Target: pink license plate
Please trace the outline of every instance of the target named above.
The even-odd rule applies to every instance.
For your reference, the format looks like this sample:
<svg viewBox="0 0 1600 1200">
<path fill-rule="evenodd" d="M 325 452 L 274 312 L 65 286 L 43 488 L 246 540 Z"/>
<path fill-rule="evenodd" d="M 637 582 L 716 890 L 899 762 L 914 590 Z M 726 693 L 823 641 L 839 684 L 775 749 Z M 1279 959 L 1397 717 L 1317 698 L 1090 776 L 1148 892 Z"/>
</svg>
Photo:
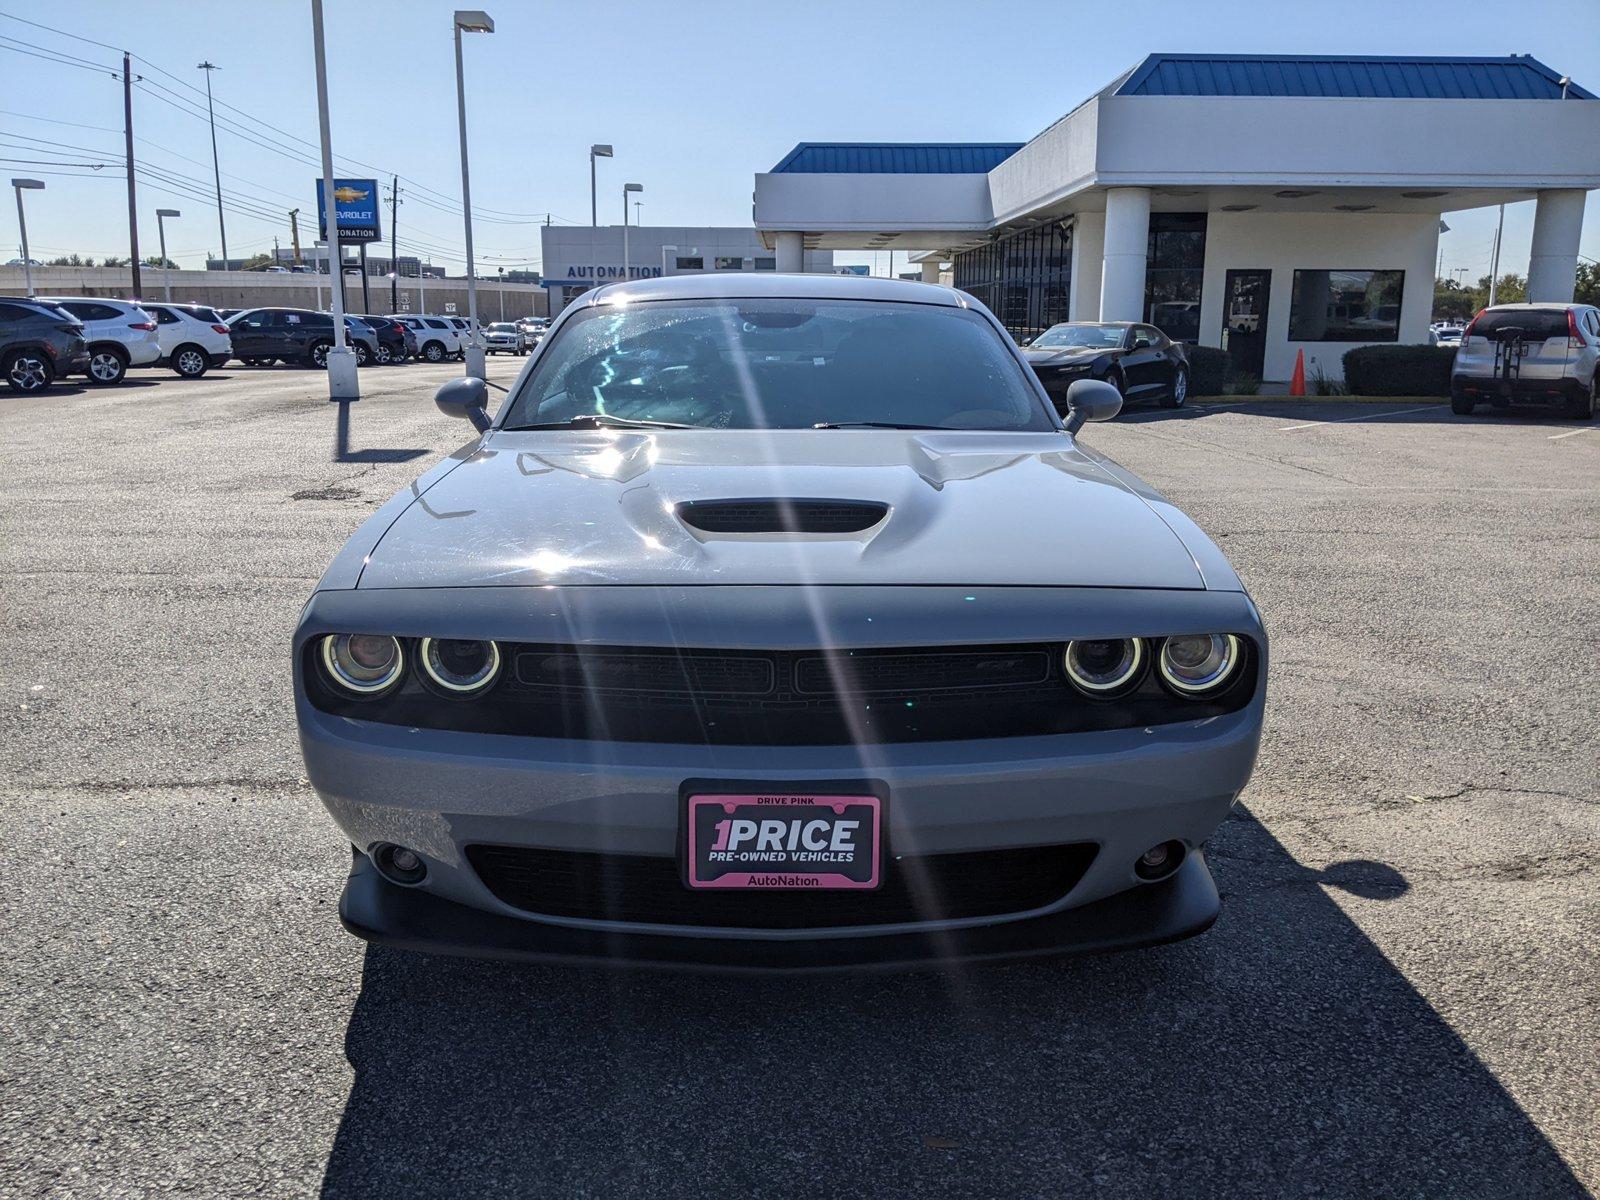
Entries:
<svg viewBox="0 0 1600 1200">
<path fill-rule="evenodd" d="M 732 888 L 785 890 L 872 889 L 879 886 L 882 831 L 882 800 L 874 795 L 741 794 L 735 795 L 689 795 L 686 808 L 686 881 L 691 888 Z"/>
</svg>

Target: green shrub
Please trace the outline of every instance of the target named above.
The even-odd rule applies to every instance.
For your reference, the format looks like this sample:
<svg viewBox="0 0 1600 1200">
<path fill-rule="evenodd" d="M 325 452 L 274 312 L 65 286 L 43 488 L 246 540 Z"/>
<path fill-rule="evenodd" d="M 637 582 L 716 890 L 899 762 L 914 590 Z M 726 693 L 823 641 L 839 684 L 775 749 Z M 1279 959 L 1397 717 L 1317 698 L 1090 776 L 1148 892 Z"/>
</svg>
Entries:
<svg viewBox="0 0 1600 1200">
<path fill-rule="evenodd" d="M 1352 395 L 1392 396 L 1449 396 L 1455 348 L 1429 345 L 1374 345 L 1353 348 L 1343 355 L 1344 388 Z"/>
<path fill-rule="evenodd" d="M 1225 380 L 1231 372 L 1230 357 L 1227 351 L 1218 348 L 1198 345 L 1187 345 L 1185 349 L 1190 371 L 1190 393 L 1198 395 L 1222 395 Z"/>
<path fill-rule="evenodd" d="M 1246 373 L 1230 374 L 1223 384 L 1223 393 L 1232 396 L 1251 396 L 1259 394 L 1262 381 L 1256 376 Z"/>
</svg>

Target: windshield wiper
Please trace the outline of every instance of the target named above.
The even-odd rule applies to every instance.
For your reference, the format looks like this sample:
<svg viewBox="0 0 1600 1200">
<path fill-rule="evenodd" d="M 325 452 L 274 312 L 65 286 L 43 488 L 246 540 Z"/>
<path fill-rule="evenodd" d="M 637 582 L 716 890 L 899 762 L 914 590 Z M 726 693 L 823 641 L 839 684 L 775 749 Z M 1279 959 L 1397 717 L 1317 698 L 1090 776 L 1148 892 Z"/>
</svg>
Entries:
<svg viewBox="0 0 1600 1200">
<path fill-rule="evenodd" d="M 577 415 L 562 421 L 519 425 L 511 428 L 518 430 L 633 428 L 692 429 L 700 427 L 691 424 L 620 417 L 609 414 L 591 413 Z"/>
<path fill-rule="evenodd" d="M 863 421 L 848 421 L 846 422 L 821 422 L 813 424 L 811 428 L 816 430 L 831 429 L 856 429 L 861 428 L 886 429 L 923 430 L 948 429 L 949 427 L 935 425 L 891 422 Z"/>
</svg>

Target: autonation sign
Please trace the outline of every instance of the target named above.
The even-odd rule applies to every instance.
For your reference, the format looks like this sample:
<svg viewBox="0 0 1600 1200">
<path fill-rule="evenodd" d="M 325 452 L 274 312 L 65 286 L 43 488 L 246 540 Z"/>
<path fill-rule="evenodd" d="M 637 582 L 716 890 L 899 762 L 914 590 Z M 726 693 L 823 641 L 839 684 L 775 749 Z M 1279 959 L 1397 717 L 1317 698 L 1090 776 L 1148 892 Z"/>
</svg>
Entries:
<svg viewBox="0 0 1600 1200">
<path fill-rule="evenodd" d="M 603 280 L 635 279 L 660 277 L 663 273 L 660 265 L 631 265 L 626 268 L 619 265 L 601 265 L 597 268 L 589 265 L 574 265 L 567 268 L 565 278 L 586 281 L 597 278 Z"/>
<path fill-rule="evenodd" d="M 382 241 L 379 212 L 379 194 L 376 180 L 335 178 L 333 194 L 337 213 L 338 233 L 341 242 L 363 242 Z M 326 241 L 327 225 L 323 181 L 320 177 L 316 182 L 320 236 Z"/>
</svg>

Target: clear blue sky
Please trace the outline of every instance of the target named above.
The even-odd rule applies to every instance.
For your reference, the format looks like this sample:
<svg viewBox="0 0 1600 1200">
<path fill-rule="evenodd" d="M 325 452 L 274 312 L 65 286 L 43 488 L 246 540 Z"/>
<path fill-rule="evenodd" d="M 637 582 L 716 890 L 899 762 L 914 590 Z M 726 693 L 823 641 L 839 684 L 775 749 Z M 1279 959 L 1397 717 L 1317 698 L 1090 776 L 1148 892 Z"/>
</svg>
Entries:
<svg viewBox="0 0 1600 1200">
<path fill-rule="evenodd" d="M 702 0 L 485 1 L 499 31 L 466 40 L 477 243 L 484 269 L 537 263 L 541 214 L 586 224 L 589 217 L 588 145 L 611 141 L 618 157 L 600 164 L 602 222 L 618 222 L 623 182 L 642 182 L 644 224 L 741 225 L 750 223 L 752 178 L 801 140 L 1025 140 L 1152 51 L 1483 54 L 1527 52 L 1600 93 L 1600 5 L 1594 0 L 1342 0 L 1338 3 L 1154 0 L 1135 6 L 1073 2 L 976 3 L 971 0 L 813 0 L 801 5 Z M 197 62 L 213 60 L 216 96 L 282 133 L 218 109 L 253 136 L 219 132 L 225 191 L 259 215 L 229 214 L 229 251 L 236 256 L 289 241 L 287 208 L 313 212 L 317 128 L 308 0 L 255 3 L 0 0 L 0 11 L 66 31 L 71 37 L 0 18 L 0 158 L 83 163 L 121 155 L 121 85 L 102 71 L 35 58 L 32 47 L 110 67 L 127 48 L 147 83 L 134 92 L 138 157 L 179 182 L 159 185 L 153 173 L 140 193 L 141 251 L 156 251 L 155 208 L 183 210 L 169 225 L 168 253 L 188 267 L 219 249 L 213 200 L 157 190 L 208 192 L 211 160 Z M 462 222 L 447 209 L 459 193 L 450 3 L 418 0 L 326 0 L 335 154 L 371 165 L 342 174 L 402 174 L 401 242 L 461 269 Z M 115 161 L 90 179 L 88 168 L 7 161 L 5 175 L 40 176 L 49 188 L 28 198 L 34 257 L 63 253 L 126 254 L 126 198 Z M 1450 215 L 1444 266 L 1487 272 L 1493 212 Z M 1502 269 L 1525 271 L 1532 203 L 1509 209 Z M 1600 196 L 1590 196 L 1582 251 L 1600 259 Z M 0 224 L 9 259 L 18 234 L 9 203 Z"/>
</svg>

